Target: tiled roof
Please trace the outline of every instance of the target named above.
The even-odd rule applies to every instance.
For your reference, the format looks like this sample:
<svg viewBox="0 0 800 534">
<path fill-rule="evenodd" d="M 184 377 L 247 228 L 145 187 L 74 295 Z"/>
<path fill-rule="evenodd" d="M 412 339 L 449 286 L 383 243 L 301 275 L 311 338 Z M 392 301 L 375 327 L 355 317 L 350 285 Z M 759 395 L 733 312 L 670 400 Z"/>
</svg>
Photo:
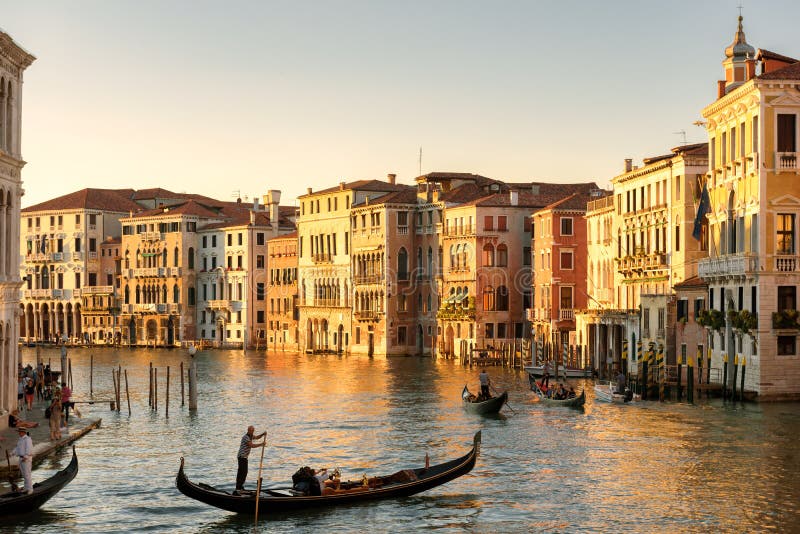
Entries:
<svg viewBox="0 0 800 534">
<path fill-rule="evenodd" d="M 404 185 L 402 190 L 389 193 L 380 196 L 376 198 L 370 198 L 369 205 L 377 205 L 390 203 L 405 204 L 416 204 L 417 200 L 417 192 L 415 186 Z M 366 206 L 366 202 L 360 202 L 352 205 L 353 208 Z"/>
<path fill-rule="evenodd" d="M 585 212 L 587 207 L 588 202 L 595 199 L 589 195 L 575 193 L 552 203 L 537 211 L 556 210 L 568 210 L 572 211 L 576 210 Z"/>
<path fill-rule="evenodd" d="M 225 217 L 220 212 L 197 202 L 194 200 L 187 200 L 186 202 L 166 207 L 142 211 L 133 214 L 133 218 L 155 217 L 160 216 L 171 217 L 175 215 L 192 215 L 200 217 L 213 218 Z"/>
<path fill-rule="evenodd" d="M 756 79 L 767 80 L 800 80 L 800 63 L 794 63 L 794 64 L 757 76 Z"/>
<path fill-rule="evenodd" d="M 27 213 L 45 211 L 54 211 L 76 209 L 89 209 L 116 212 L 140 211 L 141 206 L 131 200 L 133 189 L 118 189 L 120 190 L 87 188 L 65 195 L 22 209 L 21 213 Z"/>
<path fill-rule="evenodd" d="M 359 180 L 350 182 L 344 184 L 344 190 L 373 191 L 386 192 L 397 191 L 409 186 L 402 184 L 390 184 L 390 183 L 378 180 Z M 303 198 L 316 195 L 336 192 L 340 190 L 342 186 L 338 185 L 336 186 L 317 191 L 314 191 L 310 194 L 303 195 L 297 198 Z"/>
<path fill-rule="evenodd" d="M 687 155 L 704 156 L 708 155 L 708 145 L 707 141 L 702 143 L 690 144 L 678 146 L 671 149 L 672 154 L 666 154 L 642 159 L 644 164 L 648 165 L 680 155 Z"/>
<path fill-rule="evenodd" d="M 709 286 L 704 280 L 697 276 L 693 276 L 685 280 L 674 285 L 674 289 L 705 289 Z"/>
<path fill-rule="evenodd" d="M 600 189 L 594 182 L 590 183 L 564 184 L 550 184 L 545 193 L 540 190 L 538 194 L 531 191 L 522 190 L 517 192 L 517 204 L 512 206 L 509 192 L 498 193 L 464 204 L 484 207 L 510 207 L 543 208 L 573 195 L 585 198 L 583 209 L 590 196 L 591 191 Z"/>
<path fill-rule="evenodd" d="M 293 232 L 277 236 L 270 239 L 267 241 L 269 242 L 281 240 L 292 240 L 297 239 L 298 235 L 298 231 L 293 231 Z"/>
<path fill-rule="evenodd" d="M 467 183 L 452 190 L 440 193 L 439 199 L 449 204 L 462 204 L 491 196 L 494 194 L 492 193 L 488 193 L 484 188 L 471 183 Z"/>
<path fill-rule="evenodd" d="M 800 60 L 790 57 L 786 56 L 764 49 L 758 49 L 755 59 L 760 60 L 772 59 L 788 63 L 795 63 L 800 62 Z"/>
</svg>

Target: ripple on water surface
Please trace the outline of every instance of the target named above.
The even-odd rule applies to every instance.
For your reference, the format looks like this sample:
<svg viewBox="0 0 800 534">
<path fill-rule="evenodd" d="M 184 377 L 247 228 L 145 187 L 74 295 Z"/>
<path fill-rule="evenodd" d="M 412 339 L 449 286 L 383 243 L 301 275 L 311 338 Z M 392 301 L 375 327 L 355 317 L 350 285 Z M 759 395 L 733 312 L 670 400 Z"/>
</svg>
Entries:
<svg viewBox="0 0 800 534">
<path fill-rule="evenodd" d="M 459 397 L 465 382 L 477 388 L 477 372 L 447 361 L 413 358 L 377 359 L 232 351 L 198 353 L 199 411 L 194 415 L 180 405 L 179 364 L 190 360 L 183 351 L 71 349 L 76 400 L 88 398 L 90 354 L 94 356 L 94 398 L 110 398 L 112 389 L 111 369 L 119 365 L 128 370 L 133 415 L 111 413 L 105 403 L 81 406 L 84 415 L 103 418 L 103 427 L 79 441 L 80 474 L 37 515 L 13 519 L 3 530 L 22 532 L 243 532 L 252 529 L 252 519 L 229 514 L 184 497 L 175 489 L 174 478 L 182 455 L 190 478 L 231 489 L 235 478 L 237 445 L 248 423 L 269 431 L 264 460 L 264 480 L 271 484 L 287 482 L 300 465 L 339 467 L 345 477 L 354 478 L 422 465 L 426 452 L 434 464 L 465 453 L 476 430 L 483 430 L 482 454 L 472 473 L 426 493 L 401 500 L 273 517 L 260 523 L 269 532 L 352 531 L 526 532 L 531 531 L 664 532 L 782 530 L 800 523 L 800 482 L 796 476 L 800 411 L 798 404 L 729 407 L 717 402 L 700 406 L 650 403 L 628 406 L 594 403 L 590 382 L 584 411 L 538 405 L 527 389 L 527 377 L 519 371 L 490 369 L 494 386 L 511 394 L 503 417 L 486 418 L 464 412 Z M 148 363 L 158 368 L 158 412 L 148 409 Z M 45 478 L 69 461 L 66 450 L 36 470 L 35 479 Z M 251 455 L 249 481 L 255 481 L 260 450 Z M 165 413 L 167 365 L 170 369 L 170 414 Z M 43 350 L 43 359 L 58 362 L 58 351 Z M 24 350 L 23 360 L 34 360 L 33 352 Z"/>
</svg>

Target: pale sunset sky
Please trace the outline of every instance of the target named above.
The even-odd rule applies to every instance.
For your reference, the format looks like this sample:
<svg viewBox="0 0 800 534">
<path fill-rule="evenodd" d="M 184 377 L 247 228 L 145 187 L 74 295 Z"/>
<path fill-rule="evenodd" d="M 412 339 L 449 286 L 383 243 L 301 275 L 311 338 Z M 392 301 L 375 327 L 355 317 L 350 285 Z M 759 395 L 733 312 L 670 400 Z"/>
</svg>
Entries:
<svg viewBox="0 0 800 534">
<path fill-rule="evenodd" d="M 622 169 L 624 158 L 640 159 L 664 153 L 683 142 L 705 142 L 705 130 L 692 124 L 716 95 L 716 80 L 724 77 L 721 62 L 736 30 L 739 1 L 603 2 L 342 1 L 330 2 L 109 1 L 37 2 L 0 0 L 0 27 L 39 59 L 26 71 L 23 98 L 24 207 L 86 187 L 121 188 L 159 187 L 232 201 L 237 191 L 249 199 L 270 189 L 283 190 L 283 204 L 290 204 L 310 186 L 318 189 L 346 181 L 397 174 L 400 182 L 409 184 L 418 173 L 419 148 L 423 147 L 422 170 L 472 172 L 507 181 L 596 181 L 603 186 Z M 744 28 L 749 44 L 800 58 L 800 1 L 743 2 Z"/>
</svg>

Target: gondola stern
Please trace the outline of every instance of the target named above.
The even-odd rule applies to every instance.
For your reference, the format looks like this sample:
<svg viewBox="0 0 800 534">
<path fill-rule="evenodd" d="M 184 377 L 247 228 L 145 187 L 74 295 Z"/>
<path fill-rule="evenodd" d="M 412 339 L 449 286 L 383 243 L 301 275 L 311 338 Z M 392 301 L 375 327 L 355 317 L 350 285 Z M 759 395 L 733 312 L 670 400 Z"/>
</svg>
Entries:
<svg viewBox="0 0 800 534">
<path fill-rule="evenodd" d="M 474 436 L 473 443 L 473 448 L 474 448 L 476 452 L 476 456 L 479 454 L 482 436 L 482 430 L 478 430 Z"/>
</svg>

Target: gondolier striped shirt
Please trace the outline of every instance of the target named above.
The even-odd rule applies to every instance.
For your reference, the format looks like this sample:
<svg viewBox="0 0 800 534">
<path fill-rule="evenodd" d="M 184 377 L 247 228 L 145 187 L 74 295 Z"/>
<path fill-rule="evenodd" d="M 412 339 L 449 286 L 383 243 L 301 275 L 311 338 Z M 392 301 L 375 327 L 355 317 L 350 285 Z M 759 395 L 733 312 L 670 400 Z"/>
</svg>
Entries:
<svg viewBox="0 0 800 534">
<path fill-rule="evenodd" d="M 252 447 L 252 438 L 249 434 L 245 434 L 242 438 L 239 450 L 237 456 L 239 458 L 248 458 L 250 451 Z"/>
</svg>

